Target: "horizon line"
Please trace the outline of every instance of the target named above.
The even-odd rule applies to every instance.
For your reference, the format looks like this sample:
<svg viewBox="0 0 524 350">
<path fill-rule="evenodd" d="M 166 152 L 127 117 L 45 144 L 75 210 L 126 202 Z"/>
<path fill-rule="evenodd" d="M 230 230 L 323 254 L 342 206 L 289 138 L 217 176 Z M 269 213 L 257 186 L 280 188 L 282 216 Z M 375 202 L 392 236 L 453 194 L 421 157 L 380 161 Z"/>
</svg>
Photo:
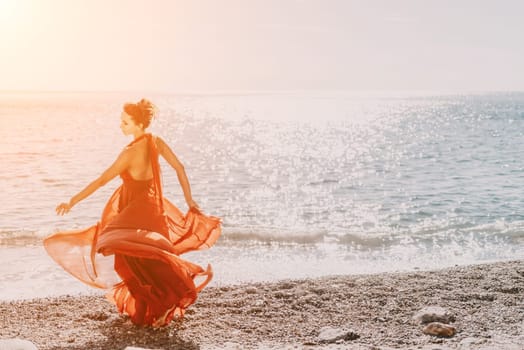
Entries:
<svg viewBox="0 0 524 350">
<path fill-rule="evenodd" d="M 188 90 L 140 90 L 136 89 L 132 90 L 65 90 L 17 89 L 0 89 L 0 94 L 126 94 L 177 95 L 181 96 L 186 95 L 252 95 L 277 94 L 324 93 L 363 95 L 392 94 L 409 94 L 420 95 L 435 94 L 439 95 L 444 94 L 478 94 L 501 93 L 524 93 L 524 89 L 520 90 L 516 89 L 494 89 L 490 90 L 468 89 L 454 89 L 449 89 L 274 89 L 270 90 L 264 89 L 257 90 L 251 89 L 240 89 Z"/>
</svg>

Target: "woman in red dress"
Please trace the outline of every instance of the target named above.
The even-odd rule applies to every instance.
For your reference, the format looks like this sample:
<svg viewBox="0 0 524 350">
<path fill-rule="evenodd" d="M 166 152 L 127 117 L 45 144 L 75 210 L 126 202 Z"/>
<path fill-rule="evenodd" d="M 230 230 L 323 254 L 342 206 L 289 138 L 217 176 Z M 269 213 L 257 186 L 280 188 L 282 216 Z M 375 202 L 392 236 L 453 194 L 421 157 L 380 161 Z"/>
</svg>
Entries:
<svg viewBox="0 0 524 350">
<path fill-rule="evenodd" d="M 221 233 L 220 218 L 203 215 L 192 197 L 190 186 L 183 166 L 170 148 L 161 138 L 145 132 L 154 116 L 155 108 L 149 101 L 143 99 L 137 103 L 126 103 L 123 108 L 120 127 L 125 135 L 133 135 L 134 139 L 121 153 L 113 164 L 99 177 L 65 203 L 59 204 L 56 209 L 58 215 L 66 214 L 77 204 L 118 175 L 122 178 L 123 183 L 113 194 L 106 205 L 99 222 L 95 225 L 82 230 L 55 233 L 44 240 L 44 245 L 49 255 L 68 272 L 88 285 L 108 290 L 108 299 L 114 302 L 120 313 L 128 313 L 133 323 L 141 325 L 163 326 L 168 324 L 175 315 L 182 317 L 186 308 L 196 301 L 197 294 L 212 278 L 212 267 L 203 268 L 180 258 L 181 253 L 208 248 L 216 242 Z M 175 169 L 189 209 L 185 215 L 163 196 L 159 163 L 160 155 Z"/>
</svg>

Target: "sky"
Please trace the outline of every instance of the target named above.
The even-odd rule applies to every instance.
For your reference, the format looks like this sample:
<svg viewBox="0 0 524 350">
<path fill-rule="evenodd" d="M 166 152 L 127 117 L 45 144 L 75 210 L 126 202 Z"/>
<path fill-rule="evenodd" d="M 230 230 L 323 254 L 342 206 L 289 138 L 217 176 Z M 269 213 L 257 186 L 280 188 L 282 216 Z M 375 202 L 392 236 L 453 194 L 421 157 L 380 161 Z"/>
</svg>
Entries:
<svg viewBox="0 0 524 350">
<path fill-rule="evenodd" d="M 61 91 L 142 91 L 165 92 L 210 91 L 359 90 L 446 90 L 493 91 L 524 90 L 524 47 L 522 43 L 524 2 L 517 0 L 424 0 L 361 0 L 35 0 L 0 0 L 0 90 Z"/>
</svg>

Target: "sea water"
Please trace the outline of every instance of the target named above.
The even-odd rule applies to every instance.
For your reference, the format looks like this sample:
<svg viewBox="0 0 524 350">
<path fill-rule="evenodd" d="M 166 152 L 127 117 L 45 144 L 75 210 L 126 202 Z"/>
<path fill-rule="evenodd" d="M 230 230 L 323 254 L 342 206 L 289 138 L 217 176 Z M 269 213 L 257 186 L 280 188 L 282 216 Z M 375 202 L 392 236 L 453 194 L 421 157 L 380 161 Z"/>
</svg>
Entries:
<svg viewBox="0 0 524 350">
<path fill-rule="evenodd" d="M 195 199 L 205 213 L 223 218 L 223 235 L 212 249 L 183 255 L 189 260 L 214 269 L 213 285 L 345 274 L 403 271 L 524 258 L 524 93 L 360 93 L 356 92 L 311 92 L 208 94 L 68 93 L 0 93 L 0 299 L 6 300 L 91 292 L 49 259 L 42 246 L 42 238 L 57 231 L 86 227 L 96 223 L 108 197 L 121 184 L 118 177 L 72 209 L 71 213 L 61 218 L 53 212 L 58 203 L 66 201 L 103 172 L 131 140 L 122 135 L 119 127 L 122 104 L 147 96 L 160 110 L 150 129 L 168 143 L 185 166 Z M 162 161 L 164 194 L 183 211 L 187 210 L 175 171 Z"/>
</svg>

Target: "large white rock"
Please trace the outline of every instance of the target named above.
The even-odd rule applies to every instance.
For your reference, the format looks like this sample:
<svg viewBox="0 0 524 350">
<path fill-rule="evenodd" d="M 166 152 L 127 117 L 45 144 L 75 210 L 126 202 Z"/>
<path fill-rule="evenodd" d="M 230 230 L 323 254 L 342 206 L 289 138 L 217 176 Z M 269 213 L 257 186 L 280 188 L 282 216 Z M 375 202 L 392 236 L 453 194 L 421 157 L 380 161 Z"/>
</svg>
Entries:
<svg viewBox="0 0 524 350">
<path fill-rule="evenodd" d="M 31 342 L 26 340 L 18 339 L 0 339 L 0 350 L 38 350 L 38 348 Z"/>
<path fill-rule="evenodd" d="M 424 324 L 434 322 L 449 323 L 455 321 L 455 317 L 449 313 L 446 309 L 436 306 L 431 306 L 422 309 L 416 314 L 413 317 L 414 321 L 420 324 Z"/>
<path fill-rule="evenodd" d="M 358 334 L 352 330 L 335 328 L 327 326 L 320 329 L 320 332 L 316 339 L 317 343 L 333 343 L 339 340 L 353 340 L 359 338 Z"/>
</svg>

